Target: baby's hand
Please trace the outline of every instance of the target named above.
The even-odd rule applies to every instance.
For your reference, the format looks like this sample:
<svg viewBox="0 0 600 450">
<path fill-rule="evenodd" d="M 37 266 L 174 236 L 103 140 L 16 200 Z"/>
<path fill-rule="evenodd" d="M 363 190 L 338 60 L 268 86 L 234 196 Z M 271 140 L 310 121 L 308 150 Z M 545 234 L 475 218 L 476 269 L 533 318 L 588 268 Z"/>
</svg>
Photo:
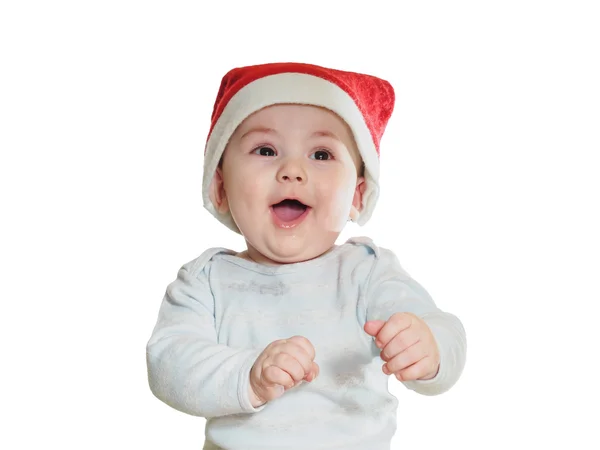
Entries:
<svg viewBox="0 0 600 450">
<path fill-rule="evenodd" d="M 365 324 L 364 329 L 367 333 L 375 338 L 377 346 L 382 349 L 381 359 L 386 361 L 382 369 L 386 375 L 394 374 L 398 380 L 403 381 L 432 379 L 437 375 L 440 363 L 440 358 L 438 346 L 430 329 L 424 321 L 412 313 L 394 313 L 387 322 L 379 320 L 369 321 Z"/>
<path fill-rule="evenodd" d="M 310 382 L 314 380 L 319 372 L 319 366 L 313 361 L 315 357 L 315 349 L 309 340 L 301 336 L 295 336 L 288 339 L 278 340 L 269 344 L 256 360 L 250 372 L 250 391 L 252 406 L 256 407 L 281 396 L 287 390 L 295 386 L 304 380 Z"/>
</svg>

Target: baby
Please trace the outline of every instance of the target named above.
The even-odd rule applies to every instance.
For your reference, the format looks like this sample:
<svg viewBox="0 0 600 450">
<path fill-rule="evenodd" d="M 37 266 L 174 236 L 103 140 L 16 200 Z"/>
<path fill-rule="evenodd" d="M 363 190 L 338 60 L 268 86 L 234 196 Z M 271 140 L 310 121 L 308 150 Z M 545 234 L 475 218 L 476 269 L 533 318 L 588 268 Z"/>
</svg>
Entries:
<svg viewBox="0 0 600 450">
<path fill-rule="evenodd" d="M 371 215 L 379 193 L 379 142 L 394 107 L 394 91 L 389 83 L 373 76 L 296 63 L 276 63 L 234 69 L 224 76 L 215 104 L 205 152 L 203 191 L 204 205 L 218 220 L 245 238 L 247 250 L 240 252 L 214 247 L 183 266 L 167 289 L 147 351 L 149 386 L 156 397 L 177 410 L 206 418 L 204 449 L 260 450 L 271 449 L 301 449 L 388 450 L 395 431 L 398 401 L 388 390 L 389 374 L 417 393 L 432 395 L 443 393 L 456 383 L 466 362 L 465 329 L 456 317 L 437 308 L 429 294 L 404 271 L 395 255 L 367 238 L 354 238 L 339 246 L 334 243 L 349 219 L 363 225 Z"/>
</svg>

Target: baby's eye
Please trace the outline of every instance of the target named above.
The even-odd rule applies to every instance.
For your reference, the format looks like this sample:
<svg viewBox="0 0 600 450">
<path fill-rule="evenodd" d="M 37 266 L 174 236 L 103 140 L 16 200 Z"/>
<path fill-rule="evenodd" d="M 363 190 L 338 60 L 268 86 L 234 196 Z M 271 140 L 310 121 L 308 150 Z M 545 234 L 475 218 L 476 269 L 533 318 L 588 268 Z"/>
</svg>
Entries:
<svg viewBox="0 0 600 450">
<path fill-rule="evenodd" d="M 275 156 L 275 152 L 272 148 L 264 146 L 261 146 L 253 150 L 253 153 L 258 154 L 262 156 Z"/>
<path fill-rule="evenodd" d="M 332 158 L 331 153 L 326 150 L 317 150 L 317 151 L 313 153 L 314 159 L 319 160 L 328 160 Z"/>
</svg>

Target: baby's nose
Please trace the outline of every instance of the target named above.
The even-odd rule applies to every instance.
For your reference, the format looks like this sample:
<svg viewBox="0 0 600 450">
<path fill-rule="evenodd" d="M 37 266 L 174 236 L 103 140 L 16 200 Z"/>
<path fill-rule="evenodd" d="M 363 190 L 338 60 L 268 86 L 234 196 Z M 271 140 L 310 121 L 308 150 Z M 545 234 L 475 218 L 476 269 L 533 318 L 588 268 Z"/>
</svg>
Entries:
<svg viewBox="0 0 600 450">
<path fill-rule="evenodd" d="M 278 181 L 283 182 L 297 182 L 302 183 L 307 180 L 307 175 L 301 164 L 297 162 L 290 161 L 282 166 L 278 173 Z"/>
</svg>

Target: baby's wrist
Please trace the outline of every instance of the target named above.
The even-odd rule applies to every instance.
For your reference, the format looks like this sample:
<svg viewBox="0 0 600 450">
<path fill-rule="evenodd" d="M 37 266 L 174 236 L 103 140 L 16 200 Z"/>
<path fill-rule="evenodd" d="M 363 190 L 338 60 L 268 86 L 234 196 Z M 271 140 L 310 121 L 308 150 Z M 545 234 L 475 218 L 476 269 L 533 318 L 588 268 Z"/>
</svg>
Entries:
<svg viewBox="0 0 600 450">
<path fill-rule="evenodd" d="M 438 363 L 436 370 L 420 378 L 419 379 L 419 380 L 426 381 L 431 380 L 437 377 L 439 373 L 440 368 L 440 364 Z"/>
<path fill-rule="evenodd" d="M 249 382 L 248 389 L 249 394 L 250 402 L 253 408 L 256 408 L 263 405 L 266 402 L 256 395 L 251 382 Z"/>
</svg>

